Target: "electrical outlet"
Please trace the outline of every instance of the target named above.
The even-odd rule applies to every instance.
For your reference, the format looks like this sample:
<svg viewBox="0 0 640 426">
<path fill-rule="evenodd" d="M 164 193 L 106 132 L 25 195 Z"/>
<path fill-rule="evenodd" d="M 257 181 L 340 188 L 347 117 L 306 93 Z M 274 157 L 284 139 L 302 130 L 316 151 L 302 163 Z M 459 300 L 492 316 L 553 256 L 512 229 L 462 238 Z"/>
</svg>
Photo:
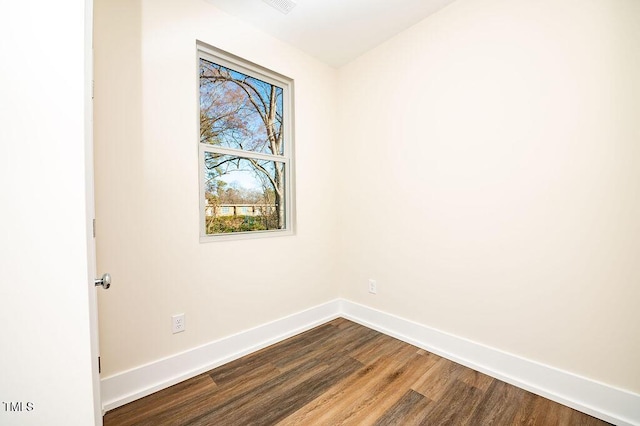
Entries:
<svg viewBox="0 0 640 426">
<path fill-rule="evenodd" d="M 173 334 L 174 334 L 185 331 L 185 315 L 183 314 L 172 315 L 172 330 Z"/>
<path fill-rule="evenodd" d="M 376 280 L 372 279 L 369 279 L 368 282 L 368 289 L 369 293 L 374 294 L 378 293 L 377 292 L 377 284 Z"/>
</svg>

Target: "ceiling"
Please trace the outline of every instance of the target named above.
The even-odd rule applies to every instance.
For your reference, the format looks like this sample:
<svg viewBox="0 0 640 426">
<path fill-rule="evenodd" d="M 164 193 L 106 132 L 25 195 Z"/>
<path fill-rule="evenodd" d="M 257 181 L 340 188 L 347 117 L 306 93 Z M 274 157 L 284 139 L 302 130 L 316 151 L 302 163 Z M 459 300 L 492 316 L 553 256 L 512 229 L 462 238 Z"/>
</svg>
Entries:
<svg viewBox="0 0 640 426">
<path fill-rule="evenodd" d="M 288 14 L 284 14 L 261 0 L 206 0 L 220 9 L 239 18 L 268 33 L 306 52 L 331 66 L 338 67 L 347 63 L 367 51 L 453 2 L 455 0 L 296 0 L 297 4 Z"/>
</svg>

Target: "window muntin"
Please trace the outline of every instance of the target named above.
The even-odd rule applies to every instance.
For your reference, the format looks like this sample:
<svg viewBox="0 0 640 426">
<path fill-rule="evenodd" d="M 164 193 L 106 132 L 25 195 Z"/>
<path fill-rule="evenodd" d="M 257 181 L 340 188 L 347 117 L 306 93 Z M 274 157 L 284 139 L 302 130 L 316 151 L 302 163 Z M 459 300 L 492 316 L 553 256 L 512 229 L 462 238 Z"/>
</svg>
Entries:
<svg viewBox="0 0 640 426">
<path fill-rule="evenodd" d="M 235 236 L 257 236 L 292 233 L 292 199 L 291 176 L 292 163 L 291 101 L 292 81 L 220 51 L 201 47 L 198 59 L 200 127 L 199 143 L 200 149 L 201 239 L 207 241 Z"/>
</svg>

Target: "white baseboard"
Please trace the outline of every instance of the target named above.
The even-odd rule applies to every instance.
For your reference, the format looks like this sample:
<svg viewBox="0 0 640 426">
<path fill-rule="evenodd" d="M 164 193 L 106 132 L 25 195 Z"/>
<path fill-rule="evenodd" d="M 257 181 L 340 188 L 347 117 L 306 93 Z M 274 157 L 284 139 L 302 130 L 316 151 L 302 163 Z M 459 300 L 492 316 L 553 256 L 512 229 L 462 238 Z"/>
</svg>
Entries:
<svg viewBox="0 0 640 426">
<path fill-rule="evenodd" d="M 337 299 L 289 316 L 172 356 L 101 379 L 103 410 L 107 411 L 165 388 L 341 316 L 501 380 L 614 424 L 622 426 L 640 426 L 640 395 L 629 392 L 511 354 L 343 299 Z"/>
<path fill-rule="evenodd" d="M 339 317 L 339 300 L 334 300 L 306 310 L 216 341 L 101 379 L 101 393 L 103 412 L 110 410 L 168 387 L 290 337 Z"/>
<path fill-rule="evenodd" d="M 508 383 L 619 426 L 640 426 L 640 395 L 616 388 L 549 366 L 514 355 L 389 314 L 342 299 L 340 307 L 341 316 L 365 326 L 376 330 Z"/>
</svg>

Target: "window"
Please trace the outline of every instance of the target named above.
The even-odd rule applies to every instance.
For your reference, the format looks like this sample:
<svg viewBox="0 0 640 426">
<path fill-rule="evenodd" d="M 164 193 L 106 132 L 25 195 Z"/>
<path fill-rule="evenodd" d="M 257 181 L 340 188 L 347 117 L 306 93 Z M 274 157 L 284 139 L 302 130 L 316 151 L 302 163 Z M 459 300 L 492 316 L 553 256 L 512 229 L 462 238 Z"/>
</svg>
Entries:
<svg viewBox="0 0 640 426">
<path fill-rule="evenodd" d="M 293 171 L 292 102 L 293 80 L 214 48 L 198 44 L 199 127 L 200 209 L 200 229 L 201 241 L 289 234 L 293 233 Z"/>
</svg>

